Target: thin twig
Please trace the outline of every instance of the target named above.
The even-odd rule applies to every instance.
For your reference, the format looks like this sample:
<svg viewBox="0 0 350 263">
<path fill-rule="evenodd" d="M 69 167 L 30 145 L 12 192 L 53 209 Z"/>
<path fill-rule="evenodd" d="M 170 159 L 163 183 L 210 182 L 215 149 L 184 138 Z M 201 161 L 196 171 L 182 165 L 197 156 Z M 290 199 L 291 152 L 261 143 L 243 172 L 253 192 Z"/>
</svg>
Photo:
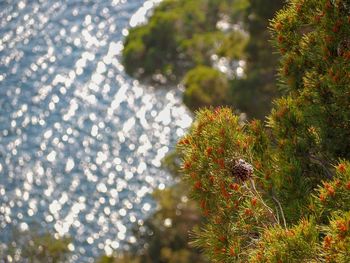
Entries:
<svg viewBox="0 0 350 263">
<path fill-rule="evenodd" d="M 284 227 L 287 228 L 286 220 L 284 214 L 282 207 L 280 203 L 275 196 L 272 196 L 273 200 L 277 203 L 280 209 L 282 218 L 283 219 Z"/>
<path fill-rule="evenodd" d="M 254 180 L 252 179 L 250 179 L 250 182 L 253 189 L 255 193 L 258 197 L 263 205 L 267 208 L 270 213 L 274 218 L 275 222 L 279 224 L 279 219 L 277 218 L 276 217 L 274 212 L 273 209 L 272 209 L 266 204 L 257 190 L 255 186 Z"/>
<path fill-rule="evenodd" d="M 277 215 L 278 225 L 280 225 L 280 222 L 279 213 L 275 214 Z M 276 211 L 278 211 L 278 209 L 275 204 Z"/>
</svg>

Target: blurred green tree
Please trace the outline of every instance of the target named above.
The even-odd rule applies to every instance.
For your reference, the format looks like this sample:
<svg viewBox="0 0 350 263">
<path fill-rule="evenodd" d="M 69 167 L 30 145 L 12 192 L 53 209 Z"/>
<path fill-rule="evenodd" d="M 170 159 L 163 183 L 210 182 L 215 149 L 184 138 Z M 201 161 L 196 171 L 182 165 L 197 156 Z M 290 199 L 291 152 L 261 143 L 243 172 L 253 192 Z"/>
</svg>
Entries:
<svg viewBox="0 0 350 263">
<path fill-rule="evenodd" d="M 282 7 L 283 0 L 272 0 L 266 6 L 266 1 L 258 0 L 165 0 L 157 7 L 147 24 L 131 29 L 129 34 L 124 43 L 123 60 L 127 73 L 140 78 L 151 78 L 156 74 L 163 74 L 169 81 L 182 80 L 187 81 L 190 73 L 192 80 L 191 90 L 186 93 L 184 102 L 191 110 L 210 105 L 231 105 L 246 112 L 252 117 L 263 118 L 271 108 L 271 101 L 279 94 L 276 87 L 275 82 L 277 55 L 272 55 L 272 49 L 268 41 L 269 35 L 267 28 L 268 22 L 276 11 Z M 213 55 L 226 58 L 230 61 L 246 60 L 247 64 L 243 78 L 238 78 L 234 75 L 225 75 L 226 80 L 221 89 L 217 86 L 210 88 L 202 78 L 193 78 L 195 67 L 200 76 L 203 70 L 197 70 L 203 66 L 214 68 Z M 218 83 L 222 82 L 223 76 L 219 74 L 211 76 L 218 79 L 213 82 Z M 222 29 L 219 23 L 224 24 Z"/>
<path fill-rule="evenodd" d="M 30 230 L 25 231 L 21 231 L 17 230 L 13 231 L 12 238 L 0 252 L 0 261 L 2 260 L 5 262 L 19 262 L 42 263 L 52 263 L 67 262 L 69 256 L 71 252 L 69 249 L 69 244 L 73 241 L 69 238 L 55 238 L 51 233 L 47 232 L 42 233 L 38 230 L 36 226 L 31 226 Z"/>
<path fill-rule="evenodd" d="M 210 67 L 204 66 L 197 66 L 197 67 L 189 71 L 184 79 L 185 91 L 183 95 L 183 100 L 186 105 L 193 111 L 194 111 L 204 106 L 212 106 L 229 105 L 230 103 L 229 98 L 227 98 L 228 90 L 229 86 L 228 81 L 225 75 L 217 70 Z"/>
</svg>

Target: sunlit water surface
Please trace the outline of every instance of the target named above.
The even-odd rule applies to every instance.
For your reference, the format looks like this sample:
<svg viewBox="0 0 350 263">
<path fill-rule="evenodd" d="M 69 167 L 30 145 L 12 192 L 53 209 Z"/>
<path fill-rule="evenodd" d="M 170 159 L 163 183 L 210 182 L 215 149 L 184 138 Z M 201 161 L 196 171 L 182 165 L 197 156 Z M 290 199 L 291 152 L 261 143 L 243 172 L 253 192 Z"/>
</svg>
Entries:
<svg viewBox="0 0 350 263">
<path fill-rule="evenodd" d="M 181 103 L 181 92 L 173 90 L 156 90 L 151 87 L 144 87 L 126 75 L 120 62 L 122 43 L 128 28 L 145 21 L 145 15 L 157 1 L 130 0 L 68 1 L 19 1 L 9 0 L 0 2 L 0 233 L 0 243 L 6 243 L 13 229 L 18 228 L 24 231 L 34 223 L 40 224 L 43 229 L 48 229 L 62 236 L 69 234 L 75 241 L 68 247 L 74 252 L 70 261 L 85 262 L 100 254 L 123 248 L 135 240 L 130 231 L 133 224 L 142 225 L 146 216 L 150 214 L 155 205 L 150 196 L 152 189 L 165 187 L 171 180 L 169 175 L 160 168 L 160 161 L 190 124 L 191 118 Z"/>
</svg>

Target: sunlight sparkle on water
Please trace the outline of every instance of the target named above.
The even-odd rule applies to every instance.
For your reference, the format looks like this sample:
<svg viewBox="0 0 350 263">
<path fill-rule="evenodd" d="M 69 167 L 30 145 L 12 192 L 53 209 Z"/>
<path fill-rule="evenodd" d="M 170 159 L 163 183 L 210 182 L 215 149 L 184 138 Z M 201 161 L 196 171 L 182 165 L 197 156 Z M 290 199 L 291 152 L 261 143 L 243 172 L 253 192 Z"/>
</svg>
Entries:
<svg viewBox="0 0 350 263">
<path fill-rule="evenodd" d="M 88 6 L 76 1 L 69 2 L 61 0 L 56 2 L 46 1 L 17 1 L 15 6 L 5 5 L 0 17 L 3 33 L 0 37 L 1 66 L 0 83 L 0 217 L 0 243 L 10 236 L 13 228 L 24 230 L 31 229 L 31 222 L 39 222 L 42 228 L 48 229 L 59 237 L 67 234 L 77 238 L 68 246 L 72 253 L 71 262 L 92 262 L 93 257 L 103 252 L 108 253 L 116 249 L 127 249 L 128 245 L 137 242 L 131 231 L 134 223 L 142 227 L 145 217 L 153 211 L 155 204 L 151 196 L 153 189 L 163 189 L 172 182 L 169 174 L 160 168 L 162 158 L 171 150 L 179 137 L 183 135 L 192 122 L 192 118 L 181 102 L 181 93 L 180 89 L 168 90 L 148 87 L 127 76 L 121 63 L 122 41 L 129 27 L 144 23 L 149 12 L 160 0 L 144 1 L 99 1 Z"/>
</svg>

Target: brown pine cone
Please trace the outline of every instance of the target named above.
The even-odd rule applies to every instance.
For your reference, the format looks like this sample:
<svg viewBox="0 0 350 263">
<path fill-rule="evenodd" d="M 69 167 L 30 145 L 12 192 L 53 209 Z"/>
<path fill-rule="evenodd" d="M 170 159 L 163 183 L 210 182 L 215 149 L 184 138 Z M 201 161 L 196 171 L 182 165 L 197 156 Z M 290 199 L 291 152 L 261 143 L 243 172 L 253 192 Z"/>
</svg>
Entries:
<svg viewBox="0 0 350 263">
<path fill-rule="evenodd" d="M 248 180 L 252 175 L 254 170 L 252 165 L 242 159 L 239 159 L 234 161 L 231 171 L 233 178 L 234 176 L 237 180 L 244 181 Z"/>
</svg>

